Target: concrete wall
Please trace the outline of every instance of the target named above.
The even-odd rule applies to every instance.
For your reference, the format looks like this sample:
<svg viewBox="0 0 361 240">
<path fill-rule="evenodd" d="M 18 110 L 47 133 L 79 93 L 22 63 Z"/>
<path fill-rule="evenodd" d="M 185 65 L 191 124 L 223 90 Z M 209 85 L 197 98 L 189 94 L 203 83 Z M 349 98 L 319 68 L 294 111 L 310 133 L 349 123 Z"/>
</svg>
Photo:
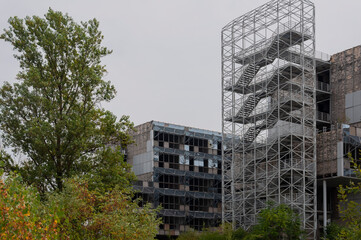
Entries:
<svg viewBox="0 0 361 240">
<path fill-rule="evenodd" d="M 134 173 L 138 176 L 149 173 L 153 171 L 153 150 L 152 127 L 152 122 L 148 122 L 143 124 L 136 127 L 136 131 L 131 133 L 135 142 L 135 143 L 129 146 L 127 150 L 128 162 L 132 165 L 132 169 Z M 147 179 L 150 174 L 147 175 Z"/>
<path fill-rule="evenodd" d="M 317 134 L 317 176 L 331 176 L 337 174 L 337 143 L 342 141 L 342 129 L 334 130 L 327 132 Z"/>
<path fill-rule="evenodd" d="M 274 127 L 268 130 L 268 140 L 270 141 L 275 139 L 279 136 L 283 137 L 291 134 L 298 135 L 312 136 L 313 132 L 313 130 L 311 127 L 303 126 L 300 124 L 279 120 Z"/>
<path fill-rule="evenodd" d="M 361 127 L 361 121 L 355 122 L 353 117 L 350 117 L 351 113 L 346 114 L 346 95 L 356 92 L 361 90 L 361 46 L 357 46 L 355 47 L 333 55 L 331 58 L 331 102 L 331 119 L 333 122 L 346 123 L 351 123 L 352 125 Z M 353 102 L 355 105 L 359 105 L 357 103 Z M 360 103 L 361 105 L 361 99 L 359 99 Z M 348 95 L 349 97 L 352 95 Z"/>
</svg>

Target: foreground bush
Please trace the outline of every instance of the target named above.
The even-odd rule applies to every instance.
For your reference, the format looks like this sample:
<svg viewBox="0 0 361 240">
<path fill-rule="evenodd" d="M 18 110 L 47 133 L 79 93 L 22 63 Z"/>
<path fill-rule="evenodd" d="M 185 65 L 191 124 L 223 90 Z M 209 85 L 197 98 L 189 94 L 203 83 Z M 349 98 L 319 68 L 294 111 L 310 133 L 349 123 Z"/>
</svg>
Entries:
<svg viewBox="0 0 361 240">
<path fill-rule="evenodd" d="M 202 232 L 196 231 L 192 229 L 191 230 L 181 234 L 177 239 L 178 240 L 242 240 L 248 234 L 244 229 L 240 228 L 235 231 L 233 231 L 231 225 L 229 224 L 222 224 L 220 227 L 212 229 L 204 229 Z"/>
<path fill-rule="evenodd" d="M 299 216 L 287 205 L 283 204 L 276 206 L 273 204 L 269 204 L 267 208 L 263 209 L 258 215 L 258 223 L 251 230 L 251 234 L 244 239 L 263 239 L 267 240 L 278 239 L 291 239 L 289 240 L 303 239 L 304 232 L 301 227 L 301 222 Z"/>
<path fill-rule="evenodd" d="M 41 201 L 40 196 L 35 188 L 25 186 L 22 182 L 21 177 L 13 174 L 0 181 L 0 239 L 123 239 L 137 239 L 141 240 L 146 239 L 153 239 L 157 233 L 160 221 L 157 217 L 157 212 L 152 209 L 151 210 L 149 204 L 140 209 L 136 201 L 132 201 L 130 193 L 115 189 L 106 193 L 89 190 L 87 181 L 76 178 L 65 181 L 64 189 L 62 192 L 49 194 L 46 201 Z"/>
<path fill-rule="evenodd" d="M 95 191 L 90 191 L 86 181 L 72 179 L 66 182 L 64 191 L 60 193 L 52 195 L 49 200 L 50 208 L 57 208 L 60 221 L 61 235 L 70 237 L 70 239 L 153 239 L 157 233 L 160 221 L 157 217 L 157 213 L 149 205 L 139 208 L 137 202 L 131 200 L 131 194 L 117 189 L 103 194 Z"/>
<path fill-rule="evenodd" d="M 57 216 L 51 213 L 51 209 L 46 209 L 40 200 L 39 195 L 34 187 L 27 187 L 23 185 L 21 177 L 14 175 L 9 175 L 6 180 L 0 179 L 0 239 L 56 239 L 59 235 L 59 228 Z M 0 170 L 0 176 L 2 175 Z"/>
</svg>

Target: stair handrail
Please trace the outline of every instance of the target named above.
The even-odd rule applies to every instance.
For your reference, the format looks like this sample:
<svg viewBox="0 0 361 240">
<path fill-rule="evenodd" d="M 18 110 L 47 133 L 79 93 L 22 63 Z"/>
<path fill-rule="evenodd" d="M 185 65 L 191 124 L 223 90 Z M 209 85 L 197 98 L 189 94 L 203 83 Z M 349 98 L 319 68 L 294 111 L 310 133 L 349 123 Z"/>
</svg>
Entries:
<svg viewBox="0 0 361 240">
<path fill-rule="evenodd" d="M 303 54 L 308 57 L 313 58 L 327 62 L 330 61 L 331 56 L 328 54 L 320 51 L 314 50 L 314 54 L 312 51 L 311 53 L 309 52 L 304 51 Z M 290 47 L 286 50 L 292 53 L 299 54 L 299 53 L 301 50 L 301 46 L 297 45 L 295 45 Z"/>
<path fill-rule="evenodd" d="M 292 29 L 299 30 L 299 32 L 302 32 L 302 27 L 300 23 L 292 22 L 289 22 L 285 23 L 279 23 L 281 24 L 275 31 L 271 36 L 271 37 L 265 40 L 255 44 L 240 51 L 236 53 L 236 56 L 240 56 L 243 58 L 249 55 L 253 54 L 262 50 L 269 50 L 272 45 L 273 41 L 276 39 L 275 36 L 280 35 L 285 32 Z M 303 29 L 304 35 L 312 35 L 311 31 Z"/>
</svg>

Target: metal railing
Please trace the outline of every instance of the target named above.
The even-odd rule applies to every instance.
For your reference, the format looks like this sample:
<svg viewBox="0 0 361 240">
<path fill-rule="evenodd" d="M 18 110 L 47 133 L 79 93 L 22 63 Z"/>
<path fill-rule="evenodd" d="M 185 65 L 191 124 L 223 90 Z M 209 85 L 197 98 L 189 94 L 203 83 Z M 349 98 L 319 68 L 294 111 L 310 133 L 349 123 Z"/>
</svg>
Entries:
<svg viewBox="0 0 361 240">
<path fill-rule="evenodd" d="M 319 51 L 315 51 L 315 58 L 320 60 L 328 62 L 329 61 L 330 61 L 331 56 L 329 54 Z"/>
<path fill-rule="evenodd" d="M 317 82 L 317 89 L 320 90 L 327 92 L 330 92 L 330 84 L 324 82 L 318 81 Z"/>
<path fill-rule="evenodd" d="M 314 57 L 315 59 L 320 60 L 327 62 L 330 60 L 331 56 L 329 54 L 319 51 L 315 50 L 313 55 L 313 52 L 310 52 L 302 51 L 305 56 L 312 58 Z M 297 45 L 289 47 L 287 51 L 292 53 L 299 54 L 300 54 L 301 50 L 301 46 Z"/>
<path fill-rule="evenodd" d="M 265 86 L 267 86 L 267 83 L 271 80 L 274 75 L 278 74 L 278 71 L 288 67 L 288 66 L 292 66 L 296 67 L 299 66 L 298 64 L 291 62 L 286 61 L 281 59 L 277 59 L 272 65 L 273 67 L 267 71 L 260 73 L 256 74 L 251 82 L 247 85 L 242 85 L 238 82 L 244 72 L 244 69 L 249 66 L 247 65 L 246 65 L 238 70 L 237 71 L 235 75 L 235 77 L 237 80 L 233 86 L 232 83 L 232 79 L 225 81 L 225 89 L 228 89 L 232 87 L 232 86 L 237 87 L 246 87 L 250 85 L 255 85 L 264 83 Z M 295 77 L 297 78 L 290 79 L 290 81 L 297 82 L 302 84 L 304 78 L 300 77 Z M 312 83 L 311 79 L 305 78 L 306 84 L 310 86 L 309 82 Z"/>
<path fill-rule="evenodd" d="M 311 105 L 313 101 L 312 97 L 290 92 L 281 91 L 279 92 L 274 94 L 271 100 L 267 102 L 260 104 L 256 106 L 255 107 L 249 116 L 250 117 L 264 113 L 265 114 L 269 112 L 272 112 L 272 110 L 278 107 L 280 103 L 283 103 L 290 100 L 299 101 L 303 101 Z M 230 109 L 225 112 L 225 119 L 232 119 L 232 116 L 236 118 L 241 116 L 237 116 L 241 108 L 237 108 L 233 109 Z M 235 112 L 234 116 L 232 113 L 233 110 Z M 279 94 L 279 99 L 278 97 Z"/>
<path fill-rule="evenodd" d="M 330 114 L 328 113 L 323 112 L 319 111 L 317 111 L 317 115 L 315 116 L 317 116 L 317 120 L 321 120 L 324 121 L 329 122 L 331 121 L 330 116 Z"/>
</svg>

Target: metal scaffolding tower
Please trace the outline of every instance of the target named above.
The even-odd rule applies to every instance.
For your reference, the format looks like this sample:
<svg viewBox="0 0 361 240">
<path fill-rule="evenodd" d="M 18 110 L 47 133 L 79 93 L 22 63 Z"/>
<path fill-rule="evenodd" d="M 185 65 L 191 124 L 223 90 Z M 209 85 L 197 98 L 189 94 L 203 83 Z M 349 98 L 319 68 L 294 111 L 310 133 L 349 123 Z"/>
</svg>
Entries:
<svg viewBox="0 0 361 240">
<path fill-rule="evenodd" d="M 267 202 L 286 203 L 299 213 L 302 220 L 303 227 L 307 232 L 309 238 L 314 239 L 316 230 L 316 109 L 315 84 L 316 80 L 315 59 L 315 20 L 313 3 L 307 0 L 274 0 L 232 21 L 222 29 L 222 110 L 223 124 L 222 183 L 223 221 L 232 223 L 234 227 L 248 228 L 256 223 L 256 215 L 265 207 Z"/>
</svg>

